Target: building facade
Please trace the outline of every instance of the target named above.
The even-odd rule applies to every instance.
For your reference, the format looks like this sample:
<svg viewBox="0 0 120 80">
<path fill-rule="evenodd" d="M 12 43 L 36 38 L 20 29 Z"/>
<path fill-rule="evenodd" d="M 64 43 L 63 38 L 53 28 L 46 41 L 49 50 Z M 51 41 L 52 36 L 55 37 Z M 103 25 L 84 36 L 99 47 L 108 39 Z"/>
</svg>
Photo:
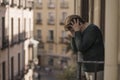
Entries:
<svg viewBox="0 0 120 80">
<path fill-rule="evenodd" d="M 23 79 L 28 80 L 32 80 L 32 73 L 33 75 L 32 68 L 31 63 L 32 63 L 34 58 L 34 54 L 35 50 L 34 50 L 37 45 L 38 41 L 37 43 L 34 39 L 33 41 L 33 1 L 31 0 L 0 0 L 0 80 L 16 80 L 20 79 L 21 80 Z"/>
<path fill-rule="evenodd" d="M 81 16 L 89 22 L 98 25 L 102 32 L 104 37 L 105 49 L 105 61 L 104 76 L 104 80 L 120 80 L 119 74 L 120 74 L 120 44 L 119 45 L 120 41 L 120 35 L 119 37 L 120 31 L 120 1 L 118 0 L 76 0 L 76 14 L 80 15 Z"/>
<path fill-rule="evenodd" d="M 70 57 L 69 52 L 67 55 L 66 52 L 66 40 L 67 34 L 64 30 L 64 22 L 65 18 L 69 15 L 74 14 L 74 0 L 36 0 L 36 5 L 34 7 L 34 35 L 35 39 L 39 41 L 38 49 L 38 53 L 39 65 L 44 66 L 52 66 L 59 68 L 57 67 L 62 67 L 68 64 L 69 63 L 69 59 Z"/>
</svg>

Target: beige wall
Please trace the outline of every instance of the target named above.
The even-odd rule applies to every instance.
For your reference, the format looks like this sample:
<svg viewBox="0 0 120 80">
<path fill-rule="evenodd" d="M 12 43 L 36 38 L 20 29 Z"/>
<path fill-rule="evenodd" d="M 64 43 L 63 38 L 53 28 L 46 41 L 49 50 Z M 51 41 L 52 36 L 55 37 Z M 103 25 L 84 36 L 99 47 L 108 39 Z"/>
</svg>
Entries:
<svg viewBox="0 0 120 80">
<path fill-rule="evenodd" d="M 14 46 L 11 46 L 11 18 L 14 18 L 14 29 L 13 31 L 14 35 L 18 34 L 18 18 L 20 18 L 20 29 L 21 27 L 20 31 L 21 33 L 24 32 L 24 23 L 24 18 L 26 18 L 26 30 L 25 32 L 28 33 L 27 39 L 28 38 L 30 38 L 30 32 L 34 31 L 33 30 L 33 10 L 29 10 L 28 8 L 24 9 L 24 7 L 18 8 L 18 6 L 10 7 L 11 6 L 6 5 L 8 6 L 0 6 L 0 26 L 1 24 L 1 17 L 3 17 L 4 15 L 5 19 L 5 26 L 8 30 L 10 44 L 9 47 L 8 46 L 7 48 L 3 50 L 0 50 L 0 76 L 0 80 L 2 79 L 2 62 L 5 61 L 6 63 L 6 76 L 5 74 L 6 80 L 8 80 L 8 67 L 9 67 L 9 74 L 10 72 L 11 74 L 11 57 L 14 57 L 14 75 L 15 77 L 18 73 L 18 53 L 20 53 L 20 70 L 24 70 L 22 69 L 26 66 L 23 65 L 23 62 L 25 62 L 26 65 L 28 65 L 28 60 L 26 57 L 25 60 L 26 61 L 23 61 L 24 59 L 23 55 L 24 55 L 24 49 L 25 51 L 26 52 L 28 52 L 28 45 L 30 44 L 30 40 L 29 39 L 24 42 L 19 42 L 21 43 L 14 44 Z M 2 45 L 2 25 L 0 28 L 0 49 L 1 49 Z M 32 72 L 30 70 L 26 76 L 25 75 L 26 79 L 27 80 L 29 80 L 26 78 L 30 78 L 28 77 L 32 76 Z M 17 1 L 17 5 L 18 5 L 18 1 L 20 0 L 15 0 L 16 3 Z M 9 57 L 9 66 L 8 65 L 8 55 Z M 25 52 L 25 55 L 29 56 L 28 55 L 30 54 L 26 53 Z M 34 34 L 31 34 L 31 38 L 32 36 Z M 8 1 L 11 2 L 11 0 Z M 8 49 L 8 48 L 9 48 L 9 52 Z M 9 75 L 11 76 L 10 74 Z"/>
<path fill-rule="evenodd" d="M 120 65 L 120 45 L 118 48 L 118 62 Z M 118 33 L 119 39 L 118 38 L 119 42 L 119 46 L 120 44 L 120 38 L 119 34 L 120 36 L 120 32 Z M 119 13 L 118 16 L 119 14 L 118 18 L 120 19 L 120 8 L 118 13 Z M 120 20 L 119 19 L 118 23 L 119 23 L 118 25 L 120 26 Z M 119 6 L 120 7 L 120 1 L 119 2 Z M 119 29 L 120 31 L 120 28 L 118 28 Z"/>
<path fill-rule="evenodd" d="M 53 0 L 53 1 L 55 4 L 55 8 L 51 9 L 48 8 L 48 5 L 45 4 L 48 4 L 48 0 L 42 0 L 42 5 L 43 5 L 41 9 L 36 9 L 35 7 L 34 16 L 34 26 L 35 24 L 34 31 L 34 35 L 36 38 L 37 32 L 37 31 L 39 28 L 42 32 L 42 40 L 45 44 L 45 48 L 44 49 L 45 53 L 37 53 L 39 54 L 48 56 L 46 55 L 50 55 L 61 56 L 62 53 L 61 53 L 63 45 L 63 44 L 58 43 L 60 42 L 60 37 L 62 37 L 61 34 L 63 30 L 64 32 L 64 28 L 63 25 L 60 25 L 61 18 L 62 16 L 62 12 L 66 12 L 67 14 L 67 16 L 73 14 L 74 14 L 74 0 L 66 0 L 68 3 L 68 8 L 64 8 L 64 9 L 60 7 L 61 1 L 62 0 Z M 54 32 L 54 43 L 51 44 L 47 43 L 48 30 L 53 30 Z M 51 12 L 53 12 L 54 13 L 55 23 L 54 25 L 49 25 L 47 24 L 48 20 L 48 15 L 49 17 L 48 13 Z M 41 13 L 42 20 L 42 24 L 41 25 L 37 25 L 35 22 L 37 14 L 36 16 L 36 13 L 39 12 Z M 49 46 L 50 48 L 52 44 L 53 48 L 53 52 L 51 54 L 49 51 Z M 48 64 L 48 60 L 46 58 L 45 61 L 42 59 L 43 64 L 47 64 L 46 65 Z M 56 64 L 56 59 L 55 62 Z"/>
<path fill-rule="evenodd" d="M 112 1 L 106 0 L 106 17 L 105 15 L 106 19 L 105 32 L 105 78 L 103 79 L 108 80 L 118 80 L 118 49 L 119 51 L 118 47 L 119 49 L 118 41 L 119 43 L 119 38 L 118 33 L 119 35 L 119 30 L 118 30 L 120 26 L 119 25 L 119 16 L 118 18 L 119 14 L 118 15 L 119 11 L 119 0 L 116 0 Z"/>
</svg>

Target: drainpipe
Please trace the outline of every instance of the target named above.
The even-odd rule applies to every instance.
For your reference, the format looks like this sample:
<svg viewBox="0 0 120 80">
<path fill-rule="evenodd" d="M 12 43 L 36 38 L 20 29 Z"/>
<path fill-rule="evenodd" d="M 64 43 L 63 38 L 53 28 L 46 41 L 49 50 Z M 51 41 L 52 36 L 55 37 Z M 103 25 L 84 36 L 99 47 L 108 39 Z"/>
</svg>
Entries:
<svg viewBox="0 0 120 80">
<path fill-rule="evenodd" d="M 76 8 L 77 4 L 76 6 L 76 0 L 74 0 L 74 14 L 76 14 Z"/>
</svg>

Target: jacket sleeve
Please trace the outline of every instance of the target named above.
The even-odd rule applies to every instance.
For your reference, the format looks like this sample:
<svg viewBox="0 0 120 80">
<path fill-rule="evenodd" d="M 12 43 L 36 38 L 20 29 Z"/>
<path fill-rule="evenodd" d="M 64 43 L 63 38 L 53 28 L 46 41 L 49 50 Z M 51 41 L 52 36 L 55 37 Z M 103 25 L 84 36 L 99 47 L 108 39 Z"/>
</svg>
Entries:
<svg viewBox="0 0 120 80">
<path fill-rule="evenodd" d="M 83 35 L 81 39 L 81 32 L 79 31 L 75 32 L 75 38 L 77 43 L 78 49 L 79 51 L 83 52 L 87 50 L 93 45 L 96 40 L 97 34 L 97 30 L 94 28 L 92 28 L 88 30 L 87 31 L 84 35 L 84 37 Z"/>
<path fill-rule="evenodd" d="M 77 53 L 78 49 L 77 49 L 74 37 L 72 37 L 71 42 L 71 47 L 74 53 Z"/>
</svg>

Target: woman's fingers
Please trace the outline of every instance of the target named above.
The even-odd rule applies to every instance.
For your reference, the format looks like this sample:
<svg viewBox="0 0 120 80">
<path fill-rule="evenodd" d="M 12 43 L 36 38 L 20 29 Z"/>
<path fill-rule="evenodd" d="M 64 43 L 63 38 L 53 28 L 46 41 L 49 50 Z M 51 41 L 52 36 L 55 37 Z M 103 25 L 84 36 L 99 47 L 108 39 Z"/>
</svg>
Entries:
<svg viewBox="0 0 120 80">
<path fill-rule="evenodd" d="M 74 23 L 72 20 L 71 22 L 72 26 Z"/>
<path fill-rule="evenodd" d="M 79 26 L 79 19 L 77 19 L 77 23 Z"/>
<path fill-rule="evenodd" d="M 73 20 L 74 22 L 75 25 L 77 23 L 76 20 L 76 19 Z"/>
</svg>

